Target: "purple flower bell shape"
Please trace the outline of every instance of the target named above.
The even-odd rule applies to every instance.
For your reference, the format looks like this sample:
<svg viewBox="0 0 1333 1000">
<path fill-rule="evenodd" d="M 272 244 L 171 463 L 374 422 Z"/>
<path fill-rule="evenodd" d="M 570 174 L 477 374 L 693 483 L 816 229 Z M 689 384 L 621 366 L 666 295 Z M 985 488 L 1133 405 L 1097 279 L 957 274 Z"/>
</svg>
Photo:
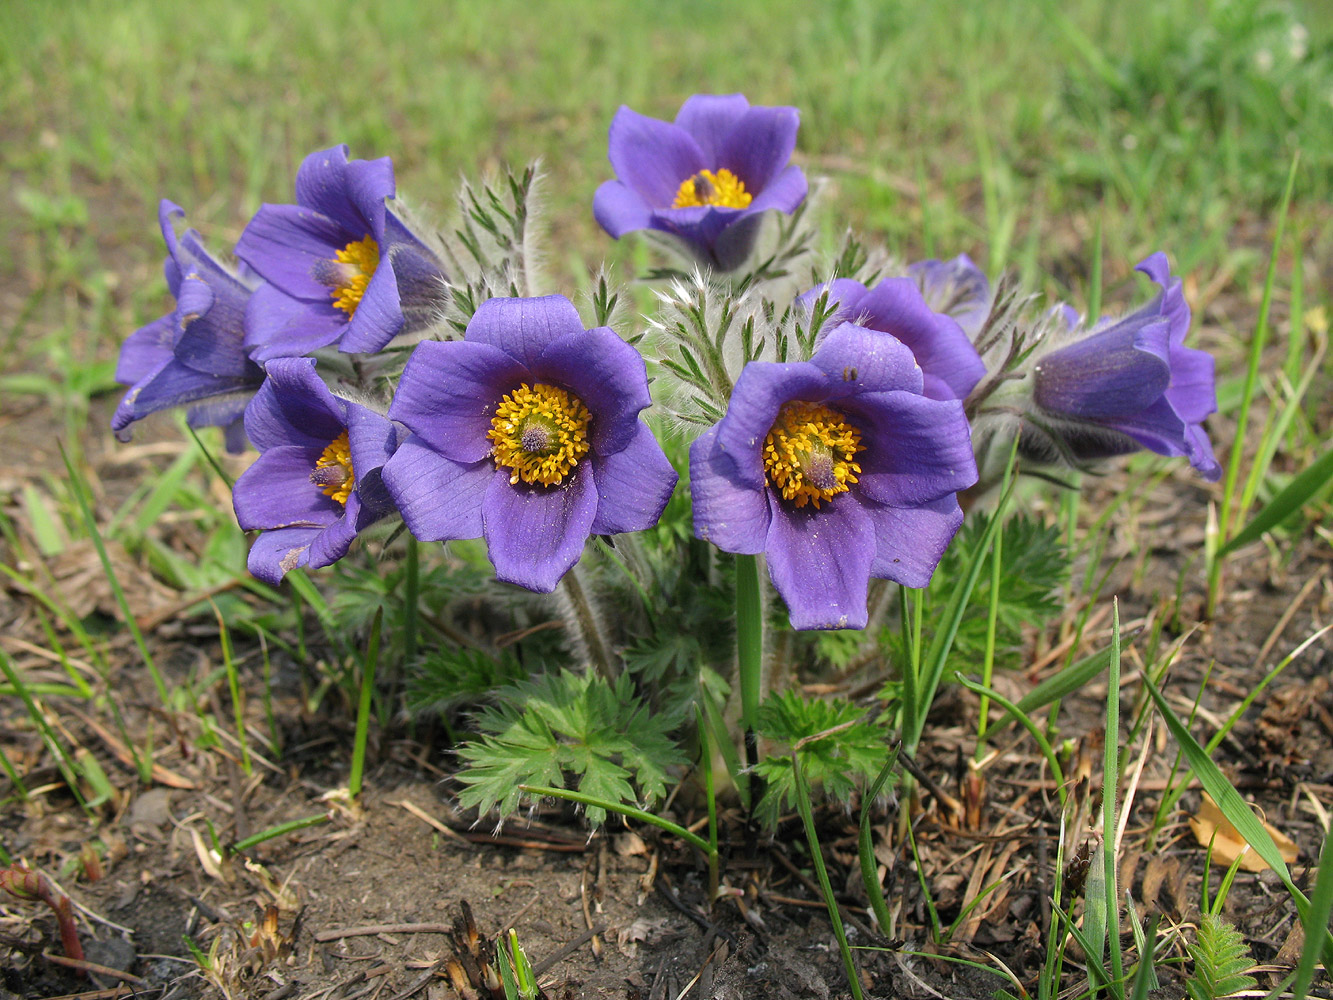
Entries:
<svg viewBox="0 0 1333 1000">
<path fill-rule="evenodd" d="M 245 431 L 262 454 L 236 481 L 232 499 L 240 527 L 263 532 L 252 545 L 247 566 L 255 577 L 275 585 L 294 567 L 326 567 L 346 555 L 356 535 L 393 511 L 379 478 L 380 471 L 395 449 L 398 434 L 390 420 L 366 407 L 334 395 L 315 372 L 315 359 L 285 358 L 268 362 L 267 378 L 245 412 Z"/>
<path fill-rule="evenodd" d="M 345 144 L 308 155 L 296 173 L 296 205 L 263 205 L 242 234 L 235 252 L 268 283 L 256 292 L 247 317 L 247 344 L 256 360 L 304 355 L 333 344 L 347 353 L 374 353 L 386 346 L 395 336 L 424 328 L 432 319 L 442 296 L 444 272 L 437 258 L 384 203 L 396 193 L 391 159 L 348 160 Z"/>
<path fill-rule="evenodd" d="M 657 522 L 676 484 L 677 475 L 639 414 L 651 403 L 642 356 L 607 326 L 587 330 L 572 304 L 561 295 L 538 298 L 493 298 L 482 303 L 467 326 L 463 341 L 419 343 L 408 361 L 388 414 L 413 432 L 383 469 L 383 481 L 412 533 L 424 542 L 484 537 L 498 578 L 538 592 L 551 592 L 578 558 L 589 535 L 644 530 Z"/>
<path fill-rule="evenodd" d="M 929 308 L 954 319 L 970 340 L 975 341 L 989 315 L 995 295 L 986 276 L 966 254 L 961 254 L 950 260 L 926 259 L 907 266 L 907 274 L 916 281 Z"/>
<path fill-rule="evenodd" d="M 893 580 L 911 587 L 925 587 L 963 518 L 956 494 L 977 481 L 969 428 L 960 401 L 922 396 L 923 377 L 911 351 L 898 339 L 846 322 L 829 333 L 808 363 L 748 363 L 735 385 L 725 417 L 693 443 L 689 454 L 695 535 L 728 552 L 766 555 L 772 581 L 787 605 L 794 629 L 862 628 L 866 625 L 868 582 L 871 577 Z"/>
<path fill-rule="evenodd" d="M 985 366 L 967 334 L 955 319 L 934 310 L 926 301 L 916 281 L 910 277 L 884 278 L 871 289 L 853 279 L 837 279 L 802 294 L 797 300 L 810 309 L 819 295 L 827 289 L 830 305 L 836 305 L 836 311 L 826 321 L 825 329 L 834 329 L 838 322 L 848 322 L 897 339 L 909 349 L 923 372 L 923 393 L 934 400 L 964 399 L 985 374 Z"/>
<path fill-rule="evenodd" d="M 1093 460 L 1144 448 L 1166 456 L 1184 456 L 1205 479 L 1216 481 L 1222 472 L 1201 422 L 1217 409 L 1213 358 L 1207 352 L 1183 346 L 1192 316 L 1178 277 L 1172 278 L 1166 255 L 1158 251 L 1136 267 L 1160 286 L 1162 291 L 1147 305 L 1122 318 L 1101 321 L 1089 331 L 1070 330 L 1078 338 L 1038 356 L 1033 369 L 1032 407 L 1027 420 L 1056 450 L 1076 460 Z M 1025 428 L 1025 438 L 1032 445 L 1032 428 Z"/>
<path fill-rule="evenodd" d="M 694 96 L 686 100 L 672 123 L 650 118 L 621 105 L 610 126 L 608 156 L 617 178 L 601 184 L 594 198 L 594 215 L 599 224 L 615 239 L 635 230 L 654 230 L 674 237 L 687 253 L 716 270 L 733 270 L 743 264 L 753 246 L 763 211 L 773 210 L 791 214 L 805 198 L 809 186 L 801 169 L 790 162 L 800 122 L 796 108 L 751 106 L 743 94 Z"/>
<path fill-rule="evenodd" d="M 119 440 L 130 440 L 130 425 L 152 413 L 179 406 L 191 406 L 187 416 L 191 426 L 222 426 L 228 429 L 228 450 L 239 451 L 245 446 L 239 423 L 247 402 L 264 379 L 263 371 L 249 359 L 243 345 L 245 311 L 257 280 L 225 267 L 204 248 L 196 231 L 188 230 L 178 238 L 172 221 L 184 211 L 165 199 L 159 206 L 159 222 L 168 253 L 164 266 L 168 287 L 177 301 L 175 310 L 131 334 L 122 345 L 115 379 L 130 387 L 112 416 L 111 425 Z"/>
</svg>

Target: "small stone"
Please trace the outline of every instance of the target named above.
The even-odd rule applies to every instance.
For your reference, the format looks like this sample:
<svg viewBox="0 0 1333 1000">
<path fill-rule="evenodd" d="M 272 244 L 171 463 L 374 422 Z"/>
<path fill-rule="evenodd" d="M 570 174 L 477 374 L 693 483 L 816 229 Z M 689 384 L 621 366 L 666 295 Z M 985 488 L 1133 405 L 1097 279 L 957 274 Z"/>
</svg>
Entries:
<svg viewBox="0 0 1333 1000">
<path fill-rule="evenodd" d="M 129 820 L 131 826 L 145 826 L 153 828 L 160 828 L 170 820 L 170 790 L 163 788 L 153 788 L 137 796 L 132 803 Z"/>
</svg>

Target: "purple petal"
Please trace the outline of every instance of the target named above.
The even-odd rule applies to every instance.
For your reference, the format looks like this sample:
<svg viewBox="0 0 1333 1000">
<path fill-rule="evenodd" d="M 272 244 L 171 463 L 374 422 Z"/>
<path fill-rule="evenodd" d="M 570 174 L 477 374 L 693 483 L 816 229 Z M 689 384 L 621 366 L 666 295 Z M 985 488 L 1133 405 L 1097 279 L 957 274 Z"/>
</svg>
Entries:
<svg viewBox="0 0 1333 1000">
<path fill-rule="evenodd" d="M 760 488 L 766 484 L 761 454 L 762 444 L 773 424 L 782 405 L 791 400 L 822 401 L 829 395 L 829 379 L 820 369 L 809 363 L 752 362 L 746 366 L 734 386 L 727 413 L 717 426 L 715 451 L 727 455 L 735 464 L 735 477 L 742 484 Z"/>
<path fill-rule="evenodd" d="M 481 303 L 467 326 L 464 338 L 469 342 L 489 344 L 502 350 L 531 370 L 535 369 L 536 362 L 548 345 L 564 335 L 581 332 L 585 329 L 576 309 L 568 299 L 559 295 L 530 298 L 492 298 Z"/>
<path fill-rule="evenodd" d="M 386 346 L 404 328 L 404 319 L 392 260 L 382 255 L 380 261 L 350 319 L 338 347 L 348 353 L 376 353 Z"/>
<path fill-rule="evenodd" d="M 637 414 L 652 403 L 647 384 L 645 363 L 639 352 L 606 326 L 567 334 L 549 344 L 533 366 L 533 376 L 542 381 L 552 381 L 572 391 L 588 408 L 592 416 L 590 444 L 598 455 L 608 455 L 625 447 L 638 431 Z"/>
<path fill-rule="evenodd" d="M 336 260 L 335 253 L 371 233 L 347 229 L 333 220 L 311 209 L 295 205 L 264 204 L 245 228 L 236 247 L 236 254 L 265 279 L 293 297 L 321 302 L 330 299 L 329 286 L 316 278 Z"/>
<path fill-rule="evenodd" d="M 671 206 L 682 182 L 704 169 L 713 167 L 691 135 L 679 126 L 642 115 L 622 105 L 610 125 L 608 155 L 617 177 L 653 207 L 662 208 Z"/>
<path fill-rule="evenodd" d="M 590 529 L 593 534 L 609 534 L 644 530 L 656 524 L 672 494 L 678 480 L 677 474 L 647 425 L 638 420 L 637 432 L 626 446 L 612 454 L 601 456 L 591 463 L 597 495 L 596 515 Z"/>
<path fill-rule="evenodd" d="M 728 136 L 750 108 L 748 100 L 741 94 L 725 95 L 693 95 L 685 101 L 675 119 L 675 124 L 691 135 L 698 144 L 707 164 L 720 165 L 722 152 Z"/>
<path fill-rule="evenodd" d="M 927 305 L 933 310 L 953 318 L 970 338 L 978 334 L 989 314 L 992 298 L 989 282 L 985 275 L 966 254 L 961 254 L 949 261 L 927 260 L 908 265 L 907 272 L 919 285 Z"/>
<path fill-rule="evenodd" d="M 346 555 L 357 535 L 362 511 L 358 495 L 354 492 L 348 497 L 343 515 L 313 539 L 310 544 L 307 563 L 310 568 L 319 568 L 333 564 Z"/>
<path fill-rule="evenodd" d="M 254 387 L 254 383 L 248 379 L 208 375 L 187 367 L 169 357 L 158 369 L 136 383 L 125 395 L 112 417 L 111 426 L 121 440 L 129 440 L 119 434 L 132 423 L 152 413 L 173 407 L 186 405 L 216 396 L 248 391 Z"/>
<path fill-rule="evenodd" d="M 826 374 L 832 384 L 828 391 L 828 399 L 838 399 L 863 393 L 894 390 L 921 393 L 922 375 L 911 350 L 901 342 L 893 337 L 849 323 L 841 323 L 824 337 L 810 362 Z"/>
<path fill-rule="evenodd" d="M 881 281 L 860 300 L 856 310 L 865 314 L 864 325 L 889 334 L 901 341 L 911 350 L 923 372 L 923 392 L 934 399 L 963 399 L 985 374 L 985 366 L 967 336 L 957 322 L 930 309 L 915 282 L 909 278 L 889 278 Z"/>
<path fill-rule="evenodd" d="M 293 445 L 268 448 L 236 481 L 233 490 L 233 503 L 239 525 L 245 530 L 264 529 L 325 527 L 342 518 L 345 508 L 309 480 L 321 452 Z"/>
<path fill-rule="evenodd" d="M 467 464 L 452 461 L 438 454 L 419 438 L 410 436 L 383 466 L 382 475 L 383 481 L 413 535 L 422 541 L 440 541 L 481 537 L 483 530 L 482 507 L 486 491 L 495 475 L 495 464 L 488 460 Z"/>
<path fill-rule="evenodd" d="M 1170 351 L 1171 380 L 1165 394 L 1173 409 L 1186 424 L 1198 424 L 1217 409 L 1215 382 L 1215 362 L 1211 355 L 1204 351 L 1182 347 L 1172 347 Z"/>
<path fill-rule="evenodd" d="M 252 544 L 248 559 L 248 569 L 255 577 L 274 586 L 279 585 L 287 572 L 306 565 L 309 558 L 309 546 L 322 530 L 305 527 L 263 532 Z"/>
<path fill-rule="evenodd" d="M 610 180 L 600 185 L 594 197 L 593 210 L 595 219 L 609 235 L 617 239 L 629 232 L 650 228 L 653 222 L 652 210 L 640 195 L 619 180 Z"/>
<path fill-rule="evenodd" d="M 690 488 L 695 535 L 725 551 L 744 554 L 757 554 L 765 549 L 771 519 L 766 488 L 740 484 L 733 479 L 734 462 L 715 453 L 716 426 L 694 441 L 690 449 Z"/>
<path fill-rule="evenodd" d="M 867 293 L 866 287 L 858 281 L 846 278 L 838 278 L 817 286 L 797 296 L 795 302 L 807 311 L 812 311 L 815 303 L 821 294 L 828 291 L 828 306 L 837 310 L 825 320 L 829 329 L 839 321 L 858 323 L 861 314 L 857 308 L 860 301 Z"/>
<path fill-rule="evenodd" d="M 863 433 L 863 451 L 856 456 L 862 470 L 855 490 L 877 503 L 909 507 L 931 502 L 976 483 L 977 473 L 968 424 L 959 400 L 935 400 L 908 392 L 869 393 L 841 404 L 852 412 Z"/>
<path fill-rule="evenodd" d="M 732 245 L 728 247 L 728 265 L 734 266 L 737 258 L 743 259 L 753 243 L 759 220 L 758 216 L 750 216 L 747 210 L 710 206 L 695 206 L 678 209 L 658 209 L 653 212 L 651 228 L 675 235 L 686 244 L 686 255 L 694 255 L 704 265 L 726 269 L 716 255 L 716 245 L 724 233 L 738 228 L 738 223 L 746 225 L 732 236 Z"/>
<path fill-rule="evenodd" d="M 171 346 L 174 328 L 174 314 L 169 314 L 133 332 L 122 344 L 115 374 L 116 381 L 125 385 L 132 385 L 163 366 L 172 356 Z"/>
<path fill-rule="evenodd" d="M 553 591 L 561 578 L 578 559 L 591 529 L 597 506 L 597 489 L 593 476 L 580 469 L 560 487 L 529 486 L 523 483 L 510 485 L 508 469 L 497 469 L 494 474 L 483 501 L 483 522 L 488 551 L 498 579 L 542 594 Z"/>
<path fill-rule="evenodd" d="M 357 403 L 347 402 L 347 427 L 352 465 L 358 482 L 373 470 L 381 468 L 396 450 L 397 432 L 392 422 L 386 417 Z"/>
<path fill-rule="evenodd" d="M 1180 278 L 1172 278 L 1167 256 L 1159 250 L 1137 265 L 1136 270 L 1147 275 L 1163 289 L 1160 295 L 1145 308 L 1167 318 L 1170 325 L 1171 335 L 1170 339 L 1173 346 L 1181 345 L 1188 331 L 1192 317 L 1190 308 L 1183 294 L 1183 284 Z"/>
<path fill-rule="evenodd" d="M 523 365 L 495 345 L 465 341 L 441 342 L 425 341 L 413 349 L 389 410 L 390 417 L 401 422 L 442 455 L 459 463 L 477 462 L 491 453 L 491 444 L 487 437 L 496 406 L 505 394 L 530 376 Z"/>
<path fill-rule="evenodd" d="M 316 373 L 314 359 L 282 358 L 269 361 L 266 367 L 267 378 L 246 410 L 245 423 L 247 435 L 262 452 L 282 445 L 293 445 L 314 450 L 317 455 L 342 434 L 346 427 L 347 403 L 334 396 Z"/>
<path fill-rule="evenodd" d="M 1185 450 L 1191 464 L 1207 481 L 1216 482 L 1221 478 L 1221 467 L 1215 458 L 1210 440 L 1201 425 L 1186 426 L 1185 435 Z"/>
<path fill-rule="evenodd" d="M 254 292 L 246 309 L 244 345 L 254 360 L 262 363 L 277 358 L 302 356 L 335 343 L 347 328 L 347 316 L 332 306 L 331 301 L 320 303 L 308 302 L 291 297 L 272 285 L 264 284 Z"/>
<path fill-rule="evenodd" d="M 244 347 L 245 317 L 251 292 L 234 282 L 214 288 L 207 285 L 198 273 L 190 273 L 182 281 L 177 313 L 179 332 L 175 339 L 174 354 L 184 364 L 209 374 L 254 377 L 258 374 Z"/>
<path fill-rule="evenodd" d="M 340 145 L 308 155 L 298 170 L 296 181 L 296 200 L 302 206 L 316 210 L 336 222 L 347 232 L 361 231 L 380 240 L 384 229 L 385 199 L 395 196 L 395 186 L 392 162 L 388 157 L 375 160 L 347 160 L 347 145 Z"/>
<path fill-rule="evenodd" d="M 749 215 L 774 209 L 790 215 L 806 198 L 808 191 L 808 181 L 800 168 L 793 165 L 785 168 L 758 193 L 744 212 Z"/>
<path fill-rule="evenodd" d="M 825 629 L 864 628 L 868 619 L 867 596 L 870 569 L 876 552 L 872 520 L 853 496 L 843 494 L 815 510 L 813 504 L 795 509 L 770 494 L 772 518 L 766 549 L 770 575 L 788 608 L 793 629 Z"/>
<path fill-rule="evenodd" d="M 938 500 L 906 508 L 866 505 L 865 509 L 872 522 L 875 536 L 875 559 L 870 571 L 873 577 L 891 580 L 909 587 L 924 588 L 928 584 L 935 569 L 963 520 L 963 514 L 955 495 L 951 494 Z"/>
<path fill-rule="evenodd" d="M 1144 315 L 1120 320 L 1108 328 L 1060 348 L 1042 357 L 1035 368 L 1033 399 L 1046 412 L 1075 419 L 1114 423 L 1133 416 L 1163 396 L 1171 379 L 1168 361 L 1169 324 L 1159 316 Z"/>
<path fill-rule="evenodd" d="M 799 123 L 799 113 L 794 107 L 750 107 L 736 123 L 726 138 L 717 161 L 718 166 L 729 169 L 744 182 L 748 191 L 757 196 L 766 192 L 770 183 L 789 162 L 794 151 Z"/>
</svg>

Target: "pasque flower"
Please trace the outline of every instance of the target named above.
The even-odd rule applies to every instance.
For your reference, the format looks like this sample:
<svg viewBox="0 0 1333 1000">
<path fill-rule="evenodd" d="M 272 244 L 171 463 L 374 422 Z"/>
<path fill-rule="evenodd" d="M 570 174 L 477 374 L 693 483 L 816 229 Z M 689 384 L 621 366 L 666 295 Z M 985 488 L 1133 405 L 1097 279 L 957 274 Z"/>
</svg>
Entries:
<svg viewBox="0 0 1333 1000">
<path fill-rule="evenodd" d="M 917 283 L 927 304 L 931 309 L 954 319 L 970 339 L 975 341 L 989 315 L 993 299 L 993 291 L 986 276 L 965 253 L 948 260 L 928 259 L 908 265 L 907 272 Z"/>
<path fill-rule="evenodd" d="M 116 371 L 116 381 L 131 386 L 112 416 L 111 427 L 121 441 L 129 439 L 129 425 L 156 411 L 183 405 L 192 406 L 187 417 L 192 426 L 227 426 L 229 448 L 239 451 L 244 443 L 238 424 L 248 400 L 263 380 L 263 371 L 249 359 L 243 346 L 245 310 L 257 280 L 227 268 L 204 248 L 196 231 L 187 230 L 178 240 L 172 220 L 184 214 L 180 207 L 164 199 L 159 206 L 159 221 L 168 252 L 164 267 L 168 287 L 177 301 L 175 310 L 131 334 L 124 342 Z"/>
<path fill-rule="evenodd" d="M 826 322 L 830 330 L 839 321 L 849 322 L 897 339 L 909 349 L 922 369 L 924 395 L 934 399 L 964 399 L 985 374 L 985 367 L 968 335 L 955 319 L 935 310 L 925 299 L 915 277 L 882 278 L 872 289 L 852 279 L 837 279 L 804 293 L 798 300 L 808 307 L 827 289 L 830 305 L 836 304 L 836 311 Z M 945 285 L 953 279 L 931 270 L 927 287 L 941 301 L 949 295 Z"/>
<path fill-rule="evenodd" d="M 561 295 L 538 298 L 494 298 L 481 303 L 460 341 L 419 343 L 409 359 L 388 414 L 413 432 L 383 469 L 383 480 L 413 534 L 423 541 L 484 537 L 499 580 L 549 593 L 579 557 L 588 535 L 643 530 L 657 522 L 678 477 L 638 413 L 650 405 L 645 366 L 638 352 L 607 326 L 586 330 L 574 306 Z"/>
<path fill-rule="evenodd" d="M 263 205 L 242 234 L 235 252 L 268 282 L 256 292 L 247 317 L 247 344 L 256 360 L 302 355 L 333 344 L 349 354 L 377 352 L 398 334 L 420 329 L 430 321 L 441 298 L 443 271 L 437 258 L 384 203 L 396 193 L 390 158 L 348 161 L 345 144 L 307 156 L 297 172 L 295 205 Z"/>
<path fill-rule="evenodd" d="M 1136 267 L 1160 286 L 1162 291 L 1147 305 L 1122 318 L 1101 321 L 1085 332 L 1071 324 L 1070 337 L 1077 337 L 1038 356 L 1033 369 L 1032 406 L 1027 422 L 1056 445 L 1056 450 L 1078 459 L 1095 459 L 1129 452 L 1141 447 L 1167 456 L 1183 456 L 1207 479 L 1217 481 L 1221 471 L 1201 422 L 1217 409 L 1213 358 L 1207 352 L 1183 346 L 1192 316 L 1178 277 L 1172 278 L 1166 255 L 1158 251 Z"/>
<path fill-rule="evenodd" d="M 689 453 L 695 534 L 728 552 L 766 555 L 771 578 L 787 605 L 793 627 L 800 629 L 859 628 L 866 626 L 868 579 L 884 578 L 915 587 L 925 586 L 963 518 L 955 493 L 975 483 L 977 475 L 968 426 L 959 400 L 935 400 L 922 395 L 923 378 L 910 350 L 896 339 L 847 322 L 828 333 L 808 363 L 751 362 L 737 379 L 725 417 L 694 442 Z"/>
<path fill-rule="evenodd" d="M 295 567 L 326 567 L 345 556 L 357 534 L 393 511 L 378 474 L 396 447 L 397 433 L 390 419 L 359 404 L 334 395 L 316 373 L 314 358 L 284 358 L 271 360 L 266 367 L 268 377 L 245 411 L 245 431 L 262 454 L 235 482 L 233 500 L 238 522 L 246 530 L 262 529 L 250 551 L 248 566 L 255 576 L 274 585 Z"/>
<path fill-rule="evenodd" d="M 695 95 L 686 100 L 673 123 L 652 119 L 621 105 L 613 119 L 609 135 L 609 159 L 618 179 L 602 183 L 594 198 L 594 216 L 606 231 L 617 239 L 629 231 L 648 229 L 670 234 L 706 264 L 727 271 L 742 264 L 753 245 L 761 213 L 774 209 L 790 214 L 803 202 L 809 186 L 800 168 L 789 164 L 800 122 L 796 108 L 751 106 L 743 94 L 724 95 Z"/>
</svg>

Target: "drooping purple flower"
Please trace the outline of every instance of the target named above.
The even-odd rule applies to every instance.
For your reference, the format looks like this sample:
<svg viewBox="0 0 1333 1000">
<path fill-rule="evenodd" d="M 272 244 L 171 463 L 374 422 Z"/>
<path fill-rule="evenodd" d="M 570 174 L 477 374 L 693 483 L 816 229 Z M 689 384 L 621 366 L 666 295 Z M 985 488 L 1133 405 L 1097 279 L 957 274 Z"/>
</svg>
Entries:
<svg viewBox="0 0 1333 1000">
<path fill-rule="evenodd" d="M 245 442 L 238 425 L 247 402 L 263 380 L 263 371 L 249 359 L 243 346 L 245 309 L 257 280 L 225 267 L 204 248 L 196 231 L 188 230 L 177 239 L 173 221 L 184 210 L 165 199 L 159 205 L 159 222 L 168 253 L 163 267 L 169 289 L 177 301 L 175 310 L 131 334 L 122 346 L 116 372 L 117 381 L 130 387 L 113 415 L 111 425 L 119 440 L 129 441 L 131 425 L 149 414 L 178 406 L 191 406 L 187 417 L 191 426 L 222 426 L 228 429 L 228 450 L 240 451 Z"/>
<path fill-rule="evenodd" d="M 380 471 L 395 449 L 398 435 L 390 419 L 365 407 L 334 395 L 316 373 L 314 358 L 272 359 L 266 366 L 268 377 L 245 412 L 245 431 L 262 454 L 235 482 L 233 500 L 238 522 L 243 529 L 263 531 L 252 545 L 247 566 L 257 578 L 276 585 L 294 567 L 325 567 L 344 557 L 358 534 L 392 511 L 392 505 L 379 479 Z"/>
<path fill-rule="evenodd" d="M 925 586 L 963 518 L 955 493 L 977 481 L 969 429 L 960 400 L 934 400 L 921 394 L 923 379 L 910 350 L 895 338 L 845 322 L 827 335 L 808 363 L 750 362 L 736 382 L 725 417 L 691 445 L 691 487 L 696 535 L 728 552 L 766 555 L 772 581 L 787 605 L 793 627 L 800 629 L 863 628 L 867 621 L 867 590 L 870 577 L 893 580 L 915 588 Z"/>
<path fill-rule="evenodd" d="M 790 214 L 803 202 L 809 186 L 800 168 L 789 164 L 800 122 L 796 108 L 752 106 L 742 94 L 722 95 L 695 95 L 686 100 L 672 123 L 646 117 L 622 105 L 609 126 L 609 159 L 618 179 L 602 183 L 594 197 L 594 216 L 614 239 L 634 230 L 651 229 L 676 237 L 685 250 L 709 266 L 728 271 L 742 264 L 753 246 L 763 211 L 774 209 Z"/>
<path fill-rule="evenodd" d="M 348 160 L 345 144 L 306 156 L 296 176 L 296 204 L 264 204 L 243 232 L 235 252 L 268 282 L 256 292 L 247 317 L 247 344 L 256 360 L 303 355 L 333 344 L 348 354 L 378 352 L 397 335 L 422 328 L 430 321 L 440 298 L 443 271 L 437 258 L 384 203 L 396 193 L 391 159 Z"/>
<path fill-rule="evenodd" d="M 1167 256 L 1158 251 L 1137 266 L 1163 289 L 1149 304 L 1122 318 L 1102 321 L 1076 339 L 1039 356 L 1034 366 L 1031 422 L 1054 438 L 1077 459 L 1093 459 L 1130 452 L 1140 447 L 1168 456 L 1184 456 L 1207 480 L 1216 481 L 1222 473 L 1201 422 L 1217 409 L 1213 358 L 1207 352 L 1183 346 L 1192 315 L 1183 294 L 1181 279 L 1171 277 Z"/>
<path fill-rule="evenodd" d="M 993 292 L 986 276 L 966 254 L 961 254 L 950 260 L 927 259 L 907 266 L 907 274 L 915 279 L 929 308 L 954 319 L 971 340 L 975 341 L 989 314 L 992 304 Z"/>
<path fill-rule="evenodd" d="M 924 394 L 934 400 L 964 399 L 985 374 L 985 366 L 967 334 L 955 319 L 936 311 L 924 298 L 914 277 L 884 278 L 871 289 L 852 279 L 837 279 L 802 294 L 797 300 L 809 308 L 821 293 L 828 289 L 830 306 L 836 303 L 836 312 L 826 322 L 826 329 L 833 329 L 838 322 L 849 322 L 896 338 L 911 351 L 924 376 Z"/>
<path fill-rule="evenodd" d="M 429 541 L 484 537 L 499 579 L 534 591 L 550 592 L 579 557 L 588 535 L 644 530 L 657 522 L 678 478 L 639 413 L 651 403 L 643 358 L 607 326 L 586 330 L 574 306 L 561 295 L 538 298 L 494 298 L 481 303 L 460 341 L 420 343 L 409 359 L 388 414 L 413 432 L 383 469 L 384 482 L 415 537 Z"/>
</svg>

